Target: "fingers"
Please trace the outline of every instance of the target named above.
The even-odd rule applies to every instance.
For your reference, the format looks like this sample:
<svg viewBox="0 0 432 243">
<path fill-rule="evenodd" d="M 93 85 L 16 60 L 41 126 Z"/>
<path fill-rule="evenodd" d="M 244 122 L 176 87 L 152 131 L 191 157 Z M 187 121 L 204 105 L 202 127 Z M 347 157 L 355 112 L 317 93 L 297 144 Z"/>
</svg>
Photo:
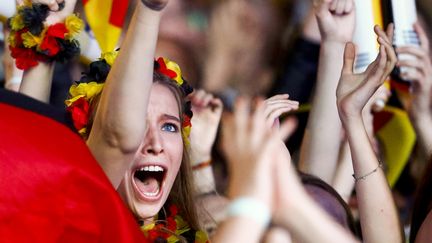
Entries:
<svg viewBox="0 0 432 243">
<path fill-rule="evenodd" d="M 270 130 L 271 129 L 265 129 L 267 128 L 266 124 L 266 120 L 263 114 L 266 108 L 264 100 L 261 98 L 259 98 L 256 104 L 254 113 L 252 115 L 253 122 L 252 125 L 252 130 L 250 131 L 252 134 L 252 143 L 256 149 L 257 148 L 264 142 L 266 136 Z"/>
<path fill-rule="evenodd" d="M 343 63 L 342 74 L 352 74 L 354 69 L 354 62 L 356 54 L 355 46 L 352 42 L 348 42 L 345 47 L 344 54 L 344 61 Z"/>
<path fill-rule="evenodd" d="M 240 97 L 236 100 L 234 108 L 234 118 L 236 127 L 242 130 L 247 131 L 248 127 L 247 123 L 249 115 L 250 107 L 250 102 L 247 98 Z"/>
<path fill-rule="evenodd" d="M 36 0 L 32 2 L 37 3 L 43 4 L 48 6 L 51 11 L 58 11 L 60 9 L 59 4 L 57 1 L 58 0 Z"/>
<path fill-rule="evenodd" d="M 288 99 L 289 97 L 289 95 L 287 94 L 277 94 L 279 95 L 275 95 L 271 97 L 266 99 L 266 101 L 271 101 L 275 100 Z"/>
<path fill-rule="evenodd" d="M 380 45 L 384 47 L 385 55 L 386 53 L 386 63 L 383 76 L 382 79 L 385 79 L 390 73 L 393 69 L 397 61 L 397 57 L 393 47 L 392 44 L 392 40 L 388 37 L 392 35 L 391 30 L 389 30 L 386 34 L 379 26 L 375 26 L 374 29 L 375 32 L 378 36 L 378 41 Z M 380 56 L 383 57 L 383 55 Z"/>
<path fill-rule="evenodd" d="M 298 109 L 299 103 L 296 101 L 287 100 L 287 101 L 274 104 L 271 105 L 266 107 L 266 113 L 267 124 L 271 127 L 275 120 L 279 118 L 282 114 Z"/>
<path fill-rule="evenodd" d="M 424 75 L 421 70 L 423 69 L 412 68 L 407 71 L 402 73 L 401 74 L 401 78 L 403 78 L 405 80 L 409 80 L 413 81 L 417 83 L 422 80 L 424 79 Z"/>
<path fill-rule="evenodd" d="M 287 141 L 292 135 L 296 130 L 298 126 L 298 120 L 296 117 L 292 116 L 287 118 L 281 123 L 279 131 L 279 135 L 282 141 Z"/>
<path fill-rule="evenodd" d="M 330 5 L 329 8 L 329 10 L 333 13 L 337 15 L 341 15 L 350 13 L 353 9 L 354 6 L 353 1 L 354 0 L 333 0 Z"/>
<path fill-rule="evenodd" d="M 414 25 L 414 29 L 418 35 L 420 43 L 420 46 L 427 52 L 429 52 L 429 40 L 428 40 L 426 32 L 424 31 L 419 22 L 416 22 Z"/>
<path fill-rule="evenodd" d="M 394 34 L 394 25 L 395 24 L 391 23 L 387 26 L 386 33 L 386 34 L 391 43 L 393 42 Z"/>
<path fill-rule="evenodd" d="M 265 102 L 265 109 L 264 114 L 267 120 L 267 125 L 271 128 L 275 121 L 281 115 L 290 111 L 298 109 L 299 103 L 300 102 L 289 100 L 288 99 L 289 95 L 287 94 L 282 94 L 280 95 L 276 95 L 272 97 L 267 99 Z"/>
<path fill-rule="evenodd" d="M 418 58 L 423 60 L 426 58 L 428 58 L 428 53 L 422 48 L 420 48 L 416 46 L 405 46 L 401 47 L 398 47 L 396 50 L 398 54 L 409 54 L 414 56 Z"/>
</svg>

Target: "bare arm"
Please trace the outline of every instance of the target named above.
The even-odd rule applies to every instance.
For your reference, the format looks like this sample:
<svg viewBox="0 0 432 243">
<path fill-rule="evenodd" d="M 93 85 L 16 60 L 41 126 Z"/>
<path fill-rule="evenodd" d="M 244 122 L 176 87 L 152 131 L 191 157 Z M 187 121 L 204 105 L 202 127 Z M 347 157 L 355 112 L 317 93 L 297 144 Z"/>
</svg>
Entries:
<svg viewBox="0 0 432 243">
<path fill-rule="evenodd" d="M 417 58 L 414 60 L 410 60 L 398 61 L 397 66 L 408 68 L 409 71 L 402 74 L 403 78 L 412 81 L 411 93 L 411 97 L 406 108 L 416 131 L 417 136 L 420 147 L 426 158 L 428 158 L 432 153 L 432 131 L 430 128 L 432 124 L 431 96 L 432 88 L 432 65 L 430 57 L 429 41 L 425 32 L 418 22 L 413 26 L 419 37 L 421 45 L 419 47 L 411 46 L 401 47 L 396 50 L 398 54 L 412 55 Z"/>
<path fill-rule="evenodd" d="M 102 94 L 91 133 L 87 143 L 94 156 L 99 162 L 113 184 L 117 188 L 135 153 L 139 147 L 144 136 L 146 128 L 146 119 L 147 107 L 153 76 L 153 65 L 159 25 L 161 14 L 160 10 L 166 5 L 167 1 L 145 0 L 138 2 L 125 39 L 120 52 L 110 72 Z"/>
<path fill-rule="evenodd" d="M 41 62 L 36 66 L 24 71 L 24 72 L 19 92 L 27 95 L 45 103 L 49 103 L 49 99 L 51 91 L 52 82 L 55 64 L 54 62 Z M 51 25 L 57 23 L 63 22 L 67 16 L 73 13 L 76 4 L 76 0 L 65 0 L 65 7 L 60 11 L 56 11 L 58 8 L 58 4 L 55 0 L 52 4 L 50 0 L 34 0 L 31 2 L 49 5 L 50 11 L 45 24 Z M 20 6 L 22 1 L 18 0 L 17 3 Z"/>
<path fill-rule="evenodd" d="M 303 242 L 307 243 L 322 242 L 357 242 L 357 240 L 345 229 L 328 216 L 313 200 L 304 189 L 297 176 L 293 166 L 289 166 L 289 159 L 283 156 L 279 156 L 275 177 L 277 178 L 275 198 L 276 202 L 276 209 L 273 216 L 273 222 L 283 227 L 288 230 L 295 242 Z"/>
<path fill-rule="evenodd" d="M 342 67 L 343 53 L 343 49 L 346 42 L 351 40 L 353 34 L 355 14 L 352 0 L 316 0 L 314 2 L 317 19 L 322 38 L 315 94 L 312 103 L 312 108 L 309 115 L 308 122 L 302 143 L 300 158 L 300 169 L 305 172 L 315 175 L 319 177 L 328 183 L 331 183 L 337 163 L 341 139 L 341 124 L 337 112 L 335 94 L 340 71 Z M 347 9 L 341 10 L 340 14 L 331 11 L 338 2 L 346 3 Z"/>
<path fill-rule="evenodd" d="M 355 54 L 355 46 L 351 43 L 346 45 L 344 59 L 344 65 L 338 87 L 337 94 L 338 99 L 337 101 L 340 118 L 345 129 L 350 147 L 356 183 L 355 187 L 356 189 L 359 207 L 360 220 L 364 242 L 402 242 L 402 235 L 397 212 L 390 190 L 383 171 L 379 166 L 379 162 L 370 142 L 362 116 L 362 111 L 368 101 L 376 91 L 384 82 L 390 72 L 393 68 L 396 61 L 396 56 L 392 47 L 389 39 L 379 27 L 375 27 L 375 32 L 379 35 L 380 51 L 378 57 L 368 68 L 365 72 L 357 75 L 353 73 L 353 69 Z M 352 89 L 353 84 L 356 88 Z"/>
</svg>

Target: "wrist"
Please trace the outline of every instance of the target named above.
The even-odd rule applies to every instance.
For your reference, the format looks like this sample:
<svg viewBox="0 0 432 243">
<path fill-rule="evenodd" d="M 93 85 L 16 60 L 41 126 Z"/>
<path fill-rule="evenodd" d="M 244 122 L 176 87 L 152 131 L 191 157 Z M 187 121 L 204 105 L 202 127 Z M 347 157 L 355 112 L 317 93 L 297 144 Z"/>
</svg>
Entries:
<svg viewBox="0 0 432 243">
<path fill-rule="evenodd" d="M 228 206 L 227 211 L 227 217 L 238 217 L 247 218 L 254 221 L 256 223 L 263 229 L 267 228 L 271 220 L 271 211 L 270 207 L 261 201 L 254 198 L 248 197 L 238 197 L 232 201 Z"/>
<path fill-rule="evenodd" d="M 34 5 L 26 6 L 19 9 L 15 15 L 9 19 L 10 34 L 9 43 L 9 48 L 18 68 L 24 70 L 34 67 L 40 63 L 51 63 L 55 61 L 65 62 L 79 55 L 80 49 L 79 43 L 75 38 L 82 30 L 84 26 L 83 21 L 73 14 L 65 18 L 64 22 L 60 22 L 53 25 L 45 25 L 44 23 L 48 15 L 49 8 L 41 8 L 41 5 L 36 4 Z M 22 19 L 31 19 L 31 26 L 25 21 Z"/>
<path fill-rule="evenodd" d="M 145 7 L 146 7 L 154 11 L 162 11 L 160 10 L 164 9 L 167 4 L 167 2 L 165 3 L 159 3 L 149 2 L 146 0 L 141 0 L 141 1 Z"/>
</svg>

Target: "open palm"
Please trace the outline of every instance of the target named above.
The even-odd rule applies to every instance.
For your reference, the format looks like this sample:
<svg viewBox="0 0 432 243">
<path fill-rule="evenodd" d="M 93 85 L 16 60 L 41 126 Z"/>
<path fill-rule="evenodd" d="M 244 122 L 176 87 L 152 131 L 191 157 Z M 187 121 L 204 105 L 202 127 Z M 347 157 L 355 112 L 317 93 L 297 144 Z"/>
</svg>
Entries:
<svg viewBox="0 0 432 243">
<path fill-rule="evenodd" d="M 375 27 L 375 31 L 379 36 L 378 40 L 380 44 L 379 54 L 374 62 L 369 65 L 365 72 L 358 74 L 353 74 L 354 60 L 356 55 L 354 43 L 347 43 L 344 54 L 344 63 L 341 76 L 337 90 L 337 103 L 340 115 L 342 119 L 348 119 L 352 117 L 359 118 L 361 117 L 361 113 L 366 104 L 375 92 L 384 82 L 394 67 L 397 59 L 389 38 L 379 27 Z"/>
</svg>

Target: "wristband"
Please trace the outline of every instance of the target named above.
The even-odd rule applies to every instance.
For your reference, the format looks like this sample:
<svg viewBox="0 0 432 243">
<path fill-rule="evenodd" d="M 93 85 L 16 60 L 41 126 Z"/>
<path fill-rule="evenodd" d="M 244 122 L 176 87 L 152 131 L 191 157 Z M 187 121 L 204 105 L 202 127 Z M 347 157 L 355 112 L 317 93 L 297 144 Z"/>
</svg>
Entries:
<svg viewBox="0 0 432 243">
<path fill-rule="evenodd" d="M 67 17 L 64 23 L 57 23 L 46 27 L 44 22 L 48 16 L 49 10 L 47 5 L 35 4 L 33 5 L 26 5 L 19 7 L 17 13 L 7 21 L 11 31 L 8 39 L 11 56 L 15 59 L 16 65 L 19 69 L 26 70 L 35 66 L 41 61 L 48 62 L 66 62 L 79 54 L 80 50 L 79 43 L 75 38 L 83 28 L 83 21 L 73 14 Z"/>
<path fill-rule="evenodd" d="M 209 160 L 207 161 L 201 162 L 198 164 L 192 166 L 192 169 L 193 171 L 198 170 L 211 166 L 211 162 L 213 161 Z"/>
<path fill-rule="evenodd" d="M 228 207 L 227 212 L 228 217 L 243 217 L 248 218 L 253 220 L 259 224 L 263 227 L 267 227 L 271 220 L 271 213 L 269 207 L 263 203 L 255 199 L 248 197 L 240 197 L 231 202 Z"/>
</svg>

